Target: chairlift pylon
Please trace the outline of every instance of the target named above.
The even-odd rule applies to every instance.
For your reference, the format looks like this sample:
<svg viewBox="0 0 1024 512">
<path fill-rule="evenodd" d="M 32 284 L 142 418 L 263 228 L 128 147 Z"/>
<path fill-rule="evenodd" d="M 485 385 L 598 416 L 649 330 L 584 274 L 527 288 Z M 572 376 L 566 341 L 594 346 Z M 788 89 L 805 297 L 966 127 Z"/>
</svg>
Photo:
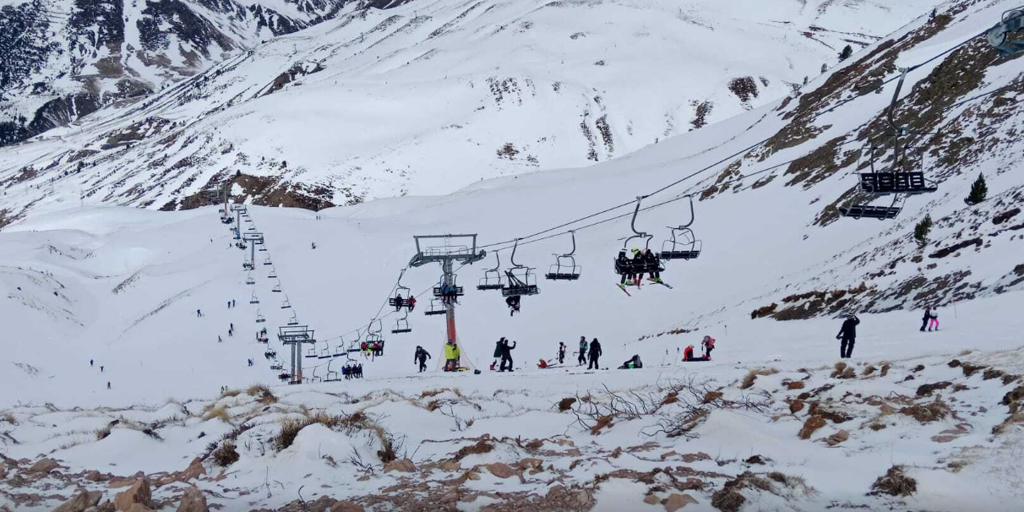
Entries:
<svg viewBox="0 0 1024 512">
<path fill-rule="evenodd" d="M 691 219 L 688 223 L 675 226 L 668 226 L 671 234 L 671 238 L 663 242 L 660 257 L 663 260 L 687 260 L 696 259 L 700 254 L 702 250 L 702 241 L 698 240 L 690 227 L 695 221 L 695 215 L 693 199 L 693 195 L 688 195 L 691 215 Z"/>
<path fill-rule="evenodd" d="M 1007 56 L 1019 53 L 1024 52 L 1024 39 L 1012 39 L 1009 37 L 1012 33 L 1019 32 L 1024 28 L 1024 8 L 1015 8 L 1004 12 L 1001 17 L 1001 21 L 987 31 L 986 38 L 990 44 L 1003 56 Z"/>
<path fill-rule="evenodd" d="M 505 280 L 504 275 L 500 267 L 500 255 L 499 251 L 494 251 L 496 258 L 496 266 L 492 269 L 486 269 L 484 273 L 484 277 L 480 279 L 477 289 L 481 291 L 500 290 L 505 286 Z"/>
<path fill-rule="evenodd" d="M 545 278 L 549 280 L 554 280 L 575 281 L 579 279 L 581 272 L 581 267 L 577 265 L 574 256 L 576 249 L 575 230 L 570 230 L 569 232 L 572 238 L 572 249 L 569 253 L 563 254 L 553 254 L 556 258 L 556 263 L 550 267 L 548 273 L 545 274 Z"/>
</svg>

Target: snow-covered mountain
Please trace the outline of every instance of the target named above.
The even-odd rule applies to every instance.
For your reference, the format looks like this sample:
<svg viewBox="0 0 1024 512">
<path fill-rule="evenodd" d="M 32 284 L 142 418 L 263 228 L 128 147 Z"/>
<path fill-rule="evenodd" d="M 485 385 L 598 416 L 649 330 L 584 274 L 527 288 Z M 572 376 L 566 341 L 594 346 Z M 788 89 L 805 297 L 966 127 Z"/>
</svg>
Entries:
<svg viewBox="0 0 1024 512">
<path fill-rule="evenodd" d="M 13 391 L 0 411 L 0 472 L 0 505 L 45 510 L 78 495 L 98 502 L 141 487 L 138 470 L 149 476 L 156 508 L 176 505 L 196 489 L 224 510 L 679 510 L 750 510 L 911 509 L 994 512 L 1015 509 L 1022 475 L 1015 449 L 1024 439 L 1022 342 L 1024 183 L 1018 170 L 1024 59 L 999 56 L 979 34 L 997 22 L 1013 1 L 954 0 L 867 47 L 791 96 L 591 167 L 551 170 L 479 181 L 448 195 L 380 199 L 321 211 L 251 206 L 241 228 L 267 237 L 250 275 L 215 206 L 173 212 L 91 205 L 72 209 L 59 182 L 33 213 L 0 231 L 1 388 Z M 477 232 L 486 260 L 456 270 L 466 293 L 456 310 L 464 361 L 484 373 L 440 374 L 445 322 L 425 314 L 440 267 L 409 267 L 400 281 L 421 297 L 407 334 L 390 334 L 403 315 L 384 305 L 414 252 L 413 235 Z M 889 202 L 860 192 L 857 173 L 868 168 L 870 145 L 883 136 L 902 67 L 908 69 L 893 119 L 913 134 L 910 165 L 925 172 L 938 190 L 908 198 L 897 218 L 883 222 L 841 218 L 838 207 Z M 667 263 L 663 278 L 673 289 L 649 283 L 624 295 L 611 263 L 631 230 L 634 197 L 644 196 L 634 227 L 654 235 L 653 248 L 661 248 L 675 226 L 690 222 L 689 195 L 695 197 L 693 231 L 704 244 L 700 258 Z M 571 246 L 574 229 L 580 280 L 554 283 L 539 276 L 540 294 L 522 297 L 522 312 L 512 316 L 499 293 L 474 288 L 486 268 L 509 266 L 514 239 L 520 240 L 515 259 L 541 273 Z M 288 363 L 274 330 L 293 319 L 316 330 L 301 385 L 245 389 L 249 384 L 278 382 L 273 363 Z M 603 343 L 602 368 L 641 355 L 645 369 L 587 373 L 571 364 L 579 335 Z M 838 317 L 853 312 L 861 318 L 854 357 L 836 364 Z M 515 375 L 490 374 L 494 343 L 501 335 L 517 341 Z M 387 344 L 382 358 L 345 354 L 365 337 L 370 318 L 378 319 Z M 712 362 L 682 363 L 679 351 L 708 334 L 719 340 Z M 320 382 L 350 359 L 364 366 L 363 381 Z M 534 362 L 553 359 L 560 341 L 569 344 L 568 366 L 540 371 Z M 411 357 L 417 344 L 432 352 L 429 371 L 419 376 Z M 939 332 L 919 333 L 923 308 L 930 306 L 942 324 Z M 985 177 L 988 197 L 973 205 L 964 202 L 979 174 Z M 19 159 L 49 155 L 43 140 L 20 146 Z M 234 182 L 235 200 L 246 198 L 249 176 Z M 22 202 L 25 185 L 13 185 L 7 196 Z M 892 162 L 891 150 L 882 150 L 874 164 Z M 935 222 L 929 231 L 915 228 L 928 215 Z M 266 325 L 271 344 L 254 340 Z"/>
<path fill-rule="evenodd" d="M 653 143 L 764 104 L 790 93 L 806 79 L 835 64 L 844 45 L 860 48 L 930 9 L 932 0 L 890 3 L 775 0 L 753 4 L 745 1 L 512 1 L 419 0 L 407 3 L 347 4 L 329 21 L 232 55 L 195 77 L 136 100 L 113 104 L 68 127 L 51 130 L 31 142 L 0 150 L 0 173 L 6 184 L 8 217 L 79 202 L 175 209 L 207 204 L 202 191 L 217 188 L 238 172 L 246 177 L 240 185 L 258 204 L 320 207 L 404 194 L 447 193 L 484 178 L 546 169 L 582 166 L 620 156 Z M 236 49 L 263 37 L 224 36 Z M 231 48 L 216 48 L 197 54 L 221 55 Z M 254 33 L 225 22 L 238 33 Z M 18 110 L 32 102 L 17 100 Z"/>
<path fill-rule="evenodd" d="M 0 146 L 12 144 L 75 121 L 111 104 L 136 101 L 159 91 L 276 36 L 292 33 L 336 16 L 347 0 L 157 0 L 6 0 L 0 4 Z M 355 2 L 353 8 L 385 8 L 402 3 L 393 1 Z"/>
</svg>

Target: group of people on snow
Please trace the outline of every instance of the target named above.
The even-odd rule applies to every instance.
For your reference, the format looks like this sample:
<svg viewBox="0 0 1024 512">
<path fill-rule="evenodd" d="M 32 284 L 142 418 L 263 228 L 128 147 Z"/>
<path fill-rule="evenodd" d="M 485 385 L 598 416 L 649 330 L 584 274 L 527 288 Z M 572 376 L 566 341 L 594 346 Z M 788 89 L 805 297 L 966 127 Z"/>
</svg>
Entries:
<svg viewBox="0 0 1024 512">
<path fill-rule="evenodd" d="M 937 314 L 933 313 L 931 307 L 926 307 L 922 320 L 922 325 L 920 329 L 921 332 L 936 330 L 936 332 L 939 328 L 939 323 Z"/>
<path fill-rule="evenodd" d="M 499 358 L 500 358 L 500 366 L 498 372 L 513 371 L 513 360 L 510 352 L 515 349 L 517 344 L 517 341 L 512 341 L 510 346 L 509 340 L 502 336 L 497 342 L 493 356 L 496 360 L 491 364 L 490 369 L 494 370 Z"/>
</svg>

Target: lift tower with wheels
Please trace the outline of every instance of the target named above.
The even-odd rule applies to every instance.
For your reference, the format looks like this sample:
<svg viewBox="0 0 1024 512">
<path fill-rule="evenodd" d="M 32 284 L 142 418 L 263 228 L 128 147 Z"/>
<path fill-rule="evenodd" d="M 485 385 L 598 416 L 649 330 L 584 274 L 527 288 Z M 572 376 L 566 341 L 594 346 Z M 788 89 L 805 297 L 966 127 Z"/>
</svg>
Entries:
<svg viewBox="0 0 1024 512">
<path fill-rule="evenodd" d="M 315 347 L 316 341 L 314 334 L 314 330 L 304 325 L 296 325 L 294 326 L 285 326 L 279 327 L 278 339 L 283 345 L 290 346 L 291 351 L 289 384 L 302 384 L 302 344 L 308 344 Z"/>
<path fill-rule="evenodd" d="M 471 264 L 486 258 L 486 251 L 477 249 L 476 242 L 477 234 L 461 234 L 459 235 L 432 235 L 414 236 L 417 252 L 410 261 L 409 267 L 418 267 L 431 263 L 440 263 L 442 267 L 441 287 L 456 287 L 456 275 L 454 269 L 454 263 L 459 262 L 465 265 Z M 447 332 L 446 341 L 458 344 L 455 318 L 456 300 L 444 300 L 447 323 Z"/>
</svg>

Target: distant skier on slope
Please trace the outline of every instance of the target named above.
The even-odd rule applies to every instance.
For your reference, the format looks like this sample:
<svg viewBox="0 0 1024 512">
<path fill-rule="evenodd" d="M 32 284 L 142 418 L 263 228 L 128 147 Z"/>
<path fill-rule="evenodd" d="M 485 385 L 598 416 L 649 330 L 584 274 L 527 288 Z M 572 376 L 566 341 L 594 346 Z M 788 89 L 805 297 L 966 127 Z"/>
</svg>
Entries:
<svg viewBox="0 0 1024 512">
<path fill-rule="evenodd" d="M 589 345 L 589 364 L 588 369 L 599 369 L 599 358 L 602 354 L 601 346 L 597 338 L 594 338 Z"/>
<path fill-rule="evenodd" d="M 643 367 L 643 365 L 639 355 L 634 355 L 633 357 L 623 363 L 618 369 L 639 369 Z"/>
<path fill-rule="evenodd" d="M 924 314 L 922 318 L 922 324 L 920 330 L 921 332 L 925 332 L 932 318 L 932 313 L 930 307 L 926 307 Z"/>
<path fill-rule="evenodd" d="M 427 359 L 431 358 L 431 355 L 420 346 L 417 346 L 414 356 L 414 362 L 419 362 L 419 372 L 421 373 L 427 370 L 426 363 Z"/>
<path fill-rule="evenodd" d="M 558 355 L 558 360 L 560 365 L 565 363 L 564 362 L 567 347 L 566 346 L 563 342 L 559 342 Z"/>
<path fill-rule="evenodd" d="M 587 363 L 588 343 L 585 338 L 585 336 L 581 336 L 579 343 L 578 360 L 578 366 L 581 366 Z"/>
<path fill-rule="evenodd" d="M 715 346 L 715 339 L 707 335 L 705 335 L 701 343 L 702 350 L 704 355 L 703 356 L 704 360 L 711 361 L 711 353 Z"/>
<path fill-rule="evenodd" d="M 505 372 L 507 367 L 507 371 L 511 372 L 514 371 L 513 366 L 513 360 L 510 352 L 515 349 L 517 342 L 513 340 L 510 347 L 508 340 L 503 338 L 503 342 L 501 346 L 501 362 L 499 372 Z"/>
<path fill-rule="evenodd" d="M 851 358 L 856 339 L 856 328 L 860 322 L 856 315 L 850 315 L 843 323 L 839 332 L 835 338 L 841 341 L 841 358 Z"/>
<path fill-rule="evenodd" d="M 937 331 L 939 328 L 939 322 L 937 314 L 933 313 L 930 320 L 928 330 L 930 332 L 934 330 Z"/>
</svg>

